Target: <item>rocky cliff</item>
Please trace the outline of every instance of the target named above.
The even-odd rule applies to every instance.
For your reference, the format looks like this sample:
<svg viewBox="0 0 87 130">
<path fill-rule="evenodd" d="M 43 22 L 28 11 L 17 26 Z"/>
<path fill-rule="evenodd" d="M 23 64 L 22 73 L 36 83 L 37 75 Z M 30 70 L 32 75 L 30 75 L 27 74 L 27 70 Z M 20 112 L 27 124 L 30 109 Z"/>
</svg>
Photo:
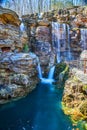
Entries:
<svg viewBox="0 0 87 130">
<path fill-rule="evenodd" d="M 10 10 L 6 9 L 0 8 L 0 103 L 2 103 L 6 102 L 10 99 L 14 99 L 19 97 L 24 96 L 29 92 L 33 90 L 38 82 L 37 73 L 37 57 L 35 54 L 27 52 L 26 54 L 25 46 L 25 44 L 27 48 L 26 48 L 28 51 L 28 39 L 27 35 L 25 31 L 21 32 L 20 26 L 21 24 L 21 22 L 18 17 L 16 13 Z"/>
<path fill-rule="evenodd" d="M 22 18 L 24 22 L 27 26 L 27 30 L 29 38 L 29 45 L 32 51 L 39 57 L 41 64 L 41 66 L 44 66 L 44 68 L 49 67 L 49 65 L 53 65 L 55 61 L 55 54 L 56 56 L 59 50 L 58 46 L 61 46 L 60 47 L 60 51 L 62 55 L 63 53 L 63 58 L 65 55 L 65 51 L 67 51 L 69 50 L 72 56 L 72 59 L 77 59 L 84 48 L 87 49 L 87 43 L 86 45 L 87 39 L 86 40 L 87 32 L 87 28 L 86 30 L 87 25 L 87 21 L 86 23 L 87 18 L 86 16 L 87 8 L 85 7 L 74 7 L 70 8 L 57 10 L 54 10 L 50 12 L 46 12 L 39 14 L 38 13 L 22 16 Z M 56 23 L 55 28 L 53 27 L 52 26 L 53 23 Z M 58 40 L 59 40 L 60 45 L 58 45 Z M 56 25 L 59 24 L 59 26 Z M 55 40 L 56 38 L 57 40 Z M 70 51 L 69 49 L 70 47 Z M 67 55 L 69 55 L 68 53 Z M 59 58 L 58 60 L 60 60 Z"/>
</svg>

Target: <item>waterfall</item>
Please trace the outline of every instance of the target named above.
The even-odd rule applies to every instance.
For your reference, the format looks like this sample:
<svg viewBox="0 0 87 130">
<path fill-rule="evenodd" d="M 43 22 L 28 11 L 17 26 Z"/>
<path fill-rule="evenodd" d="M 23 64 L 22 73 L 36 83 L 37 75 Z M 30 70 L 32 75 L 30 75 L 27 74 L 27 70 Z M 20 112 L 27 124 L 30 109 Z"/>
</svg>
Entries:
<svg viewBox="0 0 87 130">
<path fill-rule="evenodd" d="M 69 45 L 67 46 L 69 53 L 69 60 L 71 58 L 70 53 L 71 55 L 70 50 L 70 41 L 69 30 L 69 26 L 66 24 L 61 24 L 56 22 L 52 22 L 52 40 L 53 48 L 55 48 L 55 52 L 57 57 L 57 63 L 59 63 L 66 58 L 67 58 L 67 53 L 65 57 L 65 54 L 62 53 L 65 53 L 66 49 L 66 45 Z M 67 39 L 67 43 L 66 41 Z"/>
<path fill-rule="evenodd" d="M 39 62 L 38 64 L 38 70 L 40 80 L 42 77 L 42 72 L 41 67 Z"/>
<path fill-rule="evenodd" d="M 48 79 L 53 79 L 55 67 L 54 65 L 50 70 L 49 72 Z"/>
<path fill-rule="evenodd" d="M 57 48 L 56 52 L 57 54 L 57 61 L 59 64 L 60 60 L 60 24 L 55 22 L 52 22 L 52 40 L 53 44 L 52 42 L 53 46 L 56 46 Z"/>
<path fill-rule="evenodd" d="M 71 60 L 72 58 L 71 53 L 70 40 L 70 28 L 68 24 L 67 26 L 67 32 L 68 44 L 68 60 Z"/>
<path fill-rule="evenodd" d="M 38 68 L 37 66 L 38 70 L 39 77 L 41 80 L 41 82 L 46 83 L 50 83 L 54 82 L 53 75 L 54 77 L 54 74 L 55 66 L 51 67 L 50 72 L 49 70 L 48 78 L 44 78 L 42 75 L 42 70 L 40 64 L 40 62 L 38 62 Z"/>
<path fill-rule="evenodd" d="M 49 72 L 48 77 L 49 78 L 41 78 L 41 82 L 46 83 L 47 85 L 47 83 L 51 84 L 56 81 L 53 79 L 55 67 L 54 65 L 53 68 L 52 66 Z"/>
<path fill-rule="evenodd" d="M 81 42 L 80 42 L 84 51 L 85 50 L 87 49 L 87 29 L 83 28 L 85 29 L 81 29 Z"/>
<path fill-rule="evenodd" d="M 21 32 L 25 31 L 25 26 L 23 22 L 20 24 L 20 30 Z"/>
</svg>

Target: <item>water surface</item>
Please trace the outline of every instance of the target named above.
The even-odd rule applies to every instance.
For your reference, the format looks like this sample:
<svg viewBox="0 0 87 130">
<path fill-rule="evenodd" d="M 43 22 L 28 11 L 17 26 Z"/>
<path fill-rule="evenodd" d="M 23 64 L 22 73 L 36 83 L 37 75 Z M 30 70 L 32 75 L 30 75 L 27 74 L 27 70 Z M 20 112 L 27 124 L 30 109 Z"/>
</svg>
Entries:
<svg viewBox="0 0 87 130">
<path fill-rule="evenodd" d="M 36 89 L 33 91 L 26 97 L 20 100 L 12 102 L 9 103 L 4 105 L 0 105 L 0 130 L 72 130 L 72 126 L 70 121 L 68 117 L 64 115 L 63 111 L 62 111 L 61 107 L 62 89 L 56 90 L 54 85 L 50 84 L 47 84 L 42 83 L 38 84 Z"/>
</svg>

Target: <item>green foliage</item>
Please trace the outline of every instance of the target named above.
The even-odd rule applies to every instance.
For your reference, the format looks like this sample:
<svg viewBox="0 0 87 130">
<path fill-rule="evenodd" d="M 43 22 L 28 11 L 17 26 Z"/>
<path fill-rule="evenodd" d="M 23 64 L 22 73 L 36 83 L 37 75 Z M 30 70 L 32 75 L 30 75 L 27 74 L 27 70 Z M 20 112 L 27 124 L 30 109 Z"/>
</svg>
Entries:
<svg viewBox="0 0 87 130">
<path fill-rule="evenodd" d="M 23 51 L 26 53 L 28 53 L 29 49 L 28 44 L 24 44 Z"/>
<path fill-rule="evenodd" d="M 58 80 L 59 80 L 59 74 L 62 73 L 64 75 L 63 80 L 65 82 L 67 80 L 69 72 L 69 67 L 64 63 L 59 63 L 61 64 L 56 64 L 54 75 L 55 79 Z"/>
<path fill-rule="evenodd" d="M 60 64 L 56 64 L 54 75 L 55 79 L 58 79 L 59 74 L 63 71 L 64 71 L 64 70 L 66 66 L 66 64 L 64 63 L 58 63 Z"/>
</svg>

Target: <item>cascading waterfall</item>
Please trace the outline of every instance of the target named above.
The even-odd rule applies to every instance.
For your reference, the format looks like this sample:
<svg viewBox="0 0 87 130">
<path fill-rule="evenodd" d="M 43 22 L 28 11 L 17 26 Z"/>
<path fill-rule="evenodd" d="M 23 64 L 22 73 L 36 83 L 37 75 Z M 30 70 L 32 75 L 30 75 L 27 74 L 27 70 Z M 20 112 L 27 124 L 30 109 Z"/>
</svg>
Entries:
<svg viewBox="0 0 87 130">
<path fill-rule="evenodd" d="M 41 66 L 39 61 L 38 66 L 38 70 L 39 78 L 42 79 L 42 71 Z"/>
<path fill-rule="evenodd" d="M 54 74 L 55 66 L 51 67 L 50 72 L 49 70 L 48 78 L 44 78 L 42 74 L 42 71 L 41 66 L 39 61 L 38 63 L 38 68 L 37 66 L 38 70 L 39 77 L 41 80 L 41 82 L 46 83 L 51 83 L 55 80 L 53 78 Z"/>
<path fill-rule="evenodd" d="M 85 29 L 81 29 L 81 42 L 80 42 L 84 51 L 85 50 L 87 49 L 87 29 L 83 28 Z"/>
<path fill-rule="evenodd" d="M 49 72 L 48 79 L 53 79 L 55 67 L 54 65 L 50 70 Z"/>
<path fill-rule="evenodd" d="M 52 22 L 52 43 L 54 51 L 55 54 L 56 52 L 57 62 L 58 63 L 59 63 L 64 60 L 71 60 L 72 58 L 71 52 L 70 39 L 70 28 L 68 24 L 61 24 L 56 22 Z"/>
<path fill-rule="evenodd" d="M 57 54 L 57 61 L 59 64 L 60 60 L 60 31 L 59 33 L 60 29 L 59 31 L 60 27 L 60 24 L 55 22 L 52 22 L 52 40 L 53 44 L 52 42 L 53 46 L 56 46 L 57 48 L 56 52 Z"/>
<path fill-rule="evenodd" d="M 21 32 L 25 31 L 25 26 L 23 22 L 20 24 L 20 30 Z"/>
<path fill-rule="evenodd" d="M 71 60 L 72 58 L 71 53 L 70 40 L 70 28 L 68 24 L 67 26 L 67 32 L 68 44 L 68 60 Z"/>
<path fill-rule="evenodd" d="M 54 65 L 52 68 L 51 66 L 48 76 L 48 78 L 41 78 L 41 82 L 45 83 L 49 83 L 51 84 L 56 81 L 53 79 L 55 67 Z"/>
</svg>

